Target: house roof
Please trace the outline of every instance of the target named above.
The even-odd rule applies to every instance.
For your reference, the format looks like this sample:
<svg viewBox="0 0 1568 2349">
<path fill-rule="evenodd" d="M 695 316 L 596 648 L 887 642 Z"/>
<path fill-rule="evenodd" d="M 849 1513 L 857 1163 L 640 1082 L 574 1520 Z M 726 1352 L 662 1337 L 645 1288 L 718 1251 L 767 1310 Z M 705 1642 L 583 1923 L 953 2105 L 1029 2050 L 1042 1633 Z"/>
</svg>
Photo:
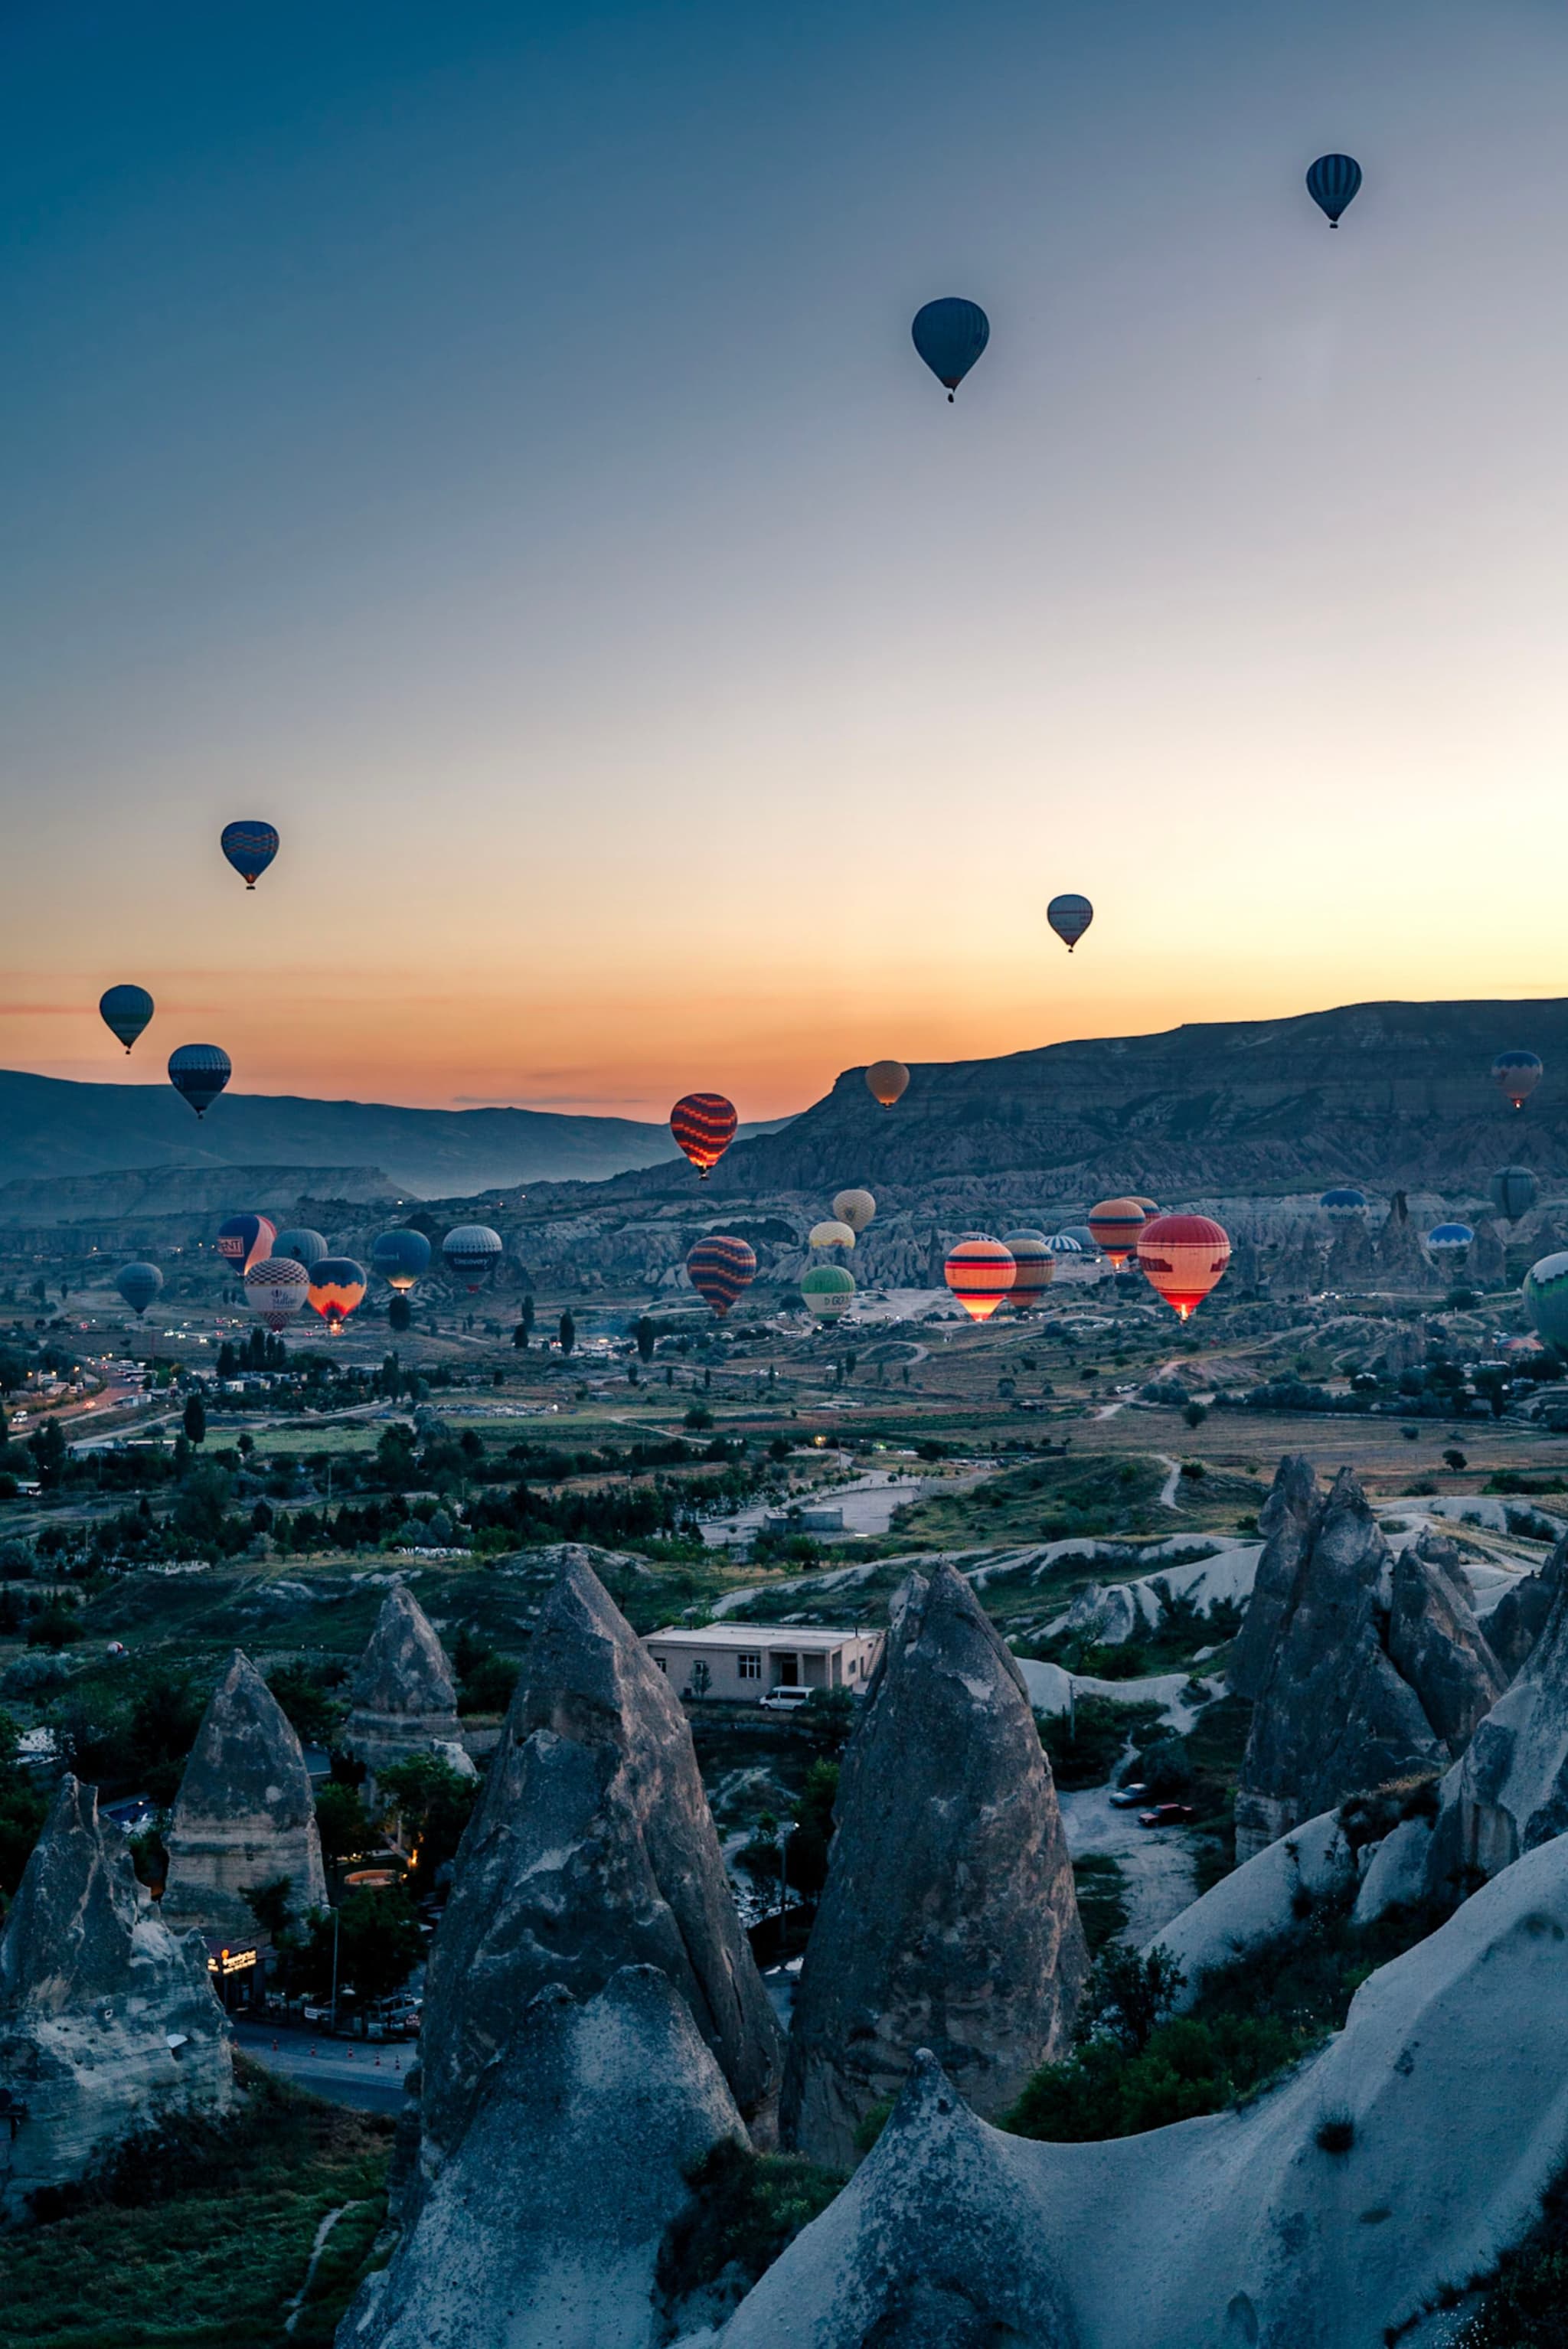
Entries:
<svg viewBox="0 0 1568 2349">
<path fill-rule="evenodd" d="M 830 1651 L 856 1640 L 881 1638 L 881 1631 L 797 1626 L 717 1624 L 698 1627 L 676 1626 L 663 1627 L 647 1636 L 646 1643 L 664 1642 L 686 1647 L 706 1647 L 729 1650 L 787 1649 L 801 1651 Z"/>
</svg>

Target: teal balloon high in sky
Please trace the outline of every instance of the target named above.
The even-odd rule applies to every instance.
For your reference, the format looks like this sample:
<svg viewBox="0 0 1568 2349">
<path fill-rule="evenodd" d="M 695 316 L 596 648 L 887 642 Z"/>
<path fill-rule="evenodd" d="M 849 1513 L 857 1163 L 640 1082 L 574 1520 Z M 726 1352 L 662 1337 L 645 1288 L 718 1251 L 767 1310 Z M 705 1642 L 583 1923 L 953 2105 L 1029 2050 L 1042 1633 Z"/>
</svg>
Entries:
<svg viewBox="0 0 1568 2349">
<path fill-rule="evenodd" d="M 121 984 L 109 988 L 99 999 L 99 1014 L 129 1055 L 134 1043 L 149 1024 L 154 1013 L 154 999 L 144 988 L 129 984 Z"/>
<path fill-rule="evenodd" d="M 918 355 L 947 390 L 950 405 L 959 384 L 985 350 L 991 330 L 985 312 L 975 303 L 961 297 L 944 297 L 924 305 L 913 321 L 912 336 Z"/>
<path fill-rule="evenodd" d="M 279 833 L 271 823 L 258 818 L 234 821 L 224 827 L 221 838 L 222 853 L 234 870 L 244 879 L 248 890 L 254 888 L 256 881 L 274 859 L 280 844 Z"/>
</svg>

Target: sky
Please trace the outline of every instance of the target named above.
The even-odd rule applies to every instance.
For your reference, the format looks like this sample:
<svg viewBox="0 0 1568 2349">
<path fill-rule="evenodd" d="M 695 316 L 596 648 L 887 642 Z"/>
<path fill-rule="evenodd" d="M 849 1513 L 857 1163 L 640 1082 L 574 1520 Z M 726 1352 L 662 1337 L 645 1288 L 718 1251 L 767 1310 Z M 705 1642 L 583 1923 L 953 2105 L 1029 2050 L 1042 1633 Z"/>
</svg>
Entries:
<svg viewBox="0 0 1568 2349">
<path fill-rule="evenodd" d="M 865 1061 L 945 1059 L 1369 999 L 1568 993 L 1568 952 L 1549 879 L 1566 852 L 1568 16 L 1554 0 L 973 0 L 569 5 L 12 0 L 0 26 L 0 1064 L 77 1078 L 158 1083 L 177 1043 L 223 1043 L 240 1091 L 662 1114 L 688 1088 L 727 1092 L 748 1118 L 795 1110 Z M 991 346 L 951 408 L 910 347 L 913 310 L 947 293 L 984 305 Z M 249 896 L 218 854 L 221 825 L 253 814 L 279 825 L 279 859 Z M 1305 196 L 1305 165 L 1332 148 L 1358 156 L 1366 185 L 1335 233 Z M 120 979 L 150 987 L 160 1012 L 129 1062 L 96 1019 L 98 992 Z M 1057 890 L 1089 895 L 1096 922 L 1070 959 L 1044 920 Z"/>
</svg>

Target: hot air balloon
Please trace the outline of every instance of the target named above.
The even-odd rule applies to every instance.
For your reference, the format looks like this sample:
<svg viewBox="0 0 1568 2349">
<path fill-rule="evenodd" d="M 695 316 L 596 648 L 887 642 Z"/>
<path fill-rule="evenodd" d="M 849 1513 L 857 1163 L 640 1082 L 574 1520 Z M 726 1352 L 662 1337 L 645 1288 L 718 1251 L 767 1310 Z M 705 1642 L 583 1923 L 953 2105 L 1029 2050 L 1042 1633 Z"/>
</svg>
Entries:
<svg viewBox="0 0 1568 2349">
<path fill-rule="evenodd" d="M 812 1227 L 809 1235 L 809 1245 L 813 1248 L 821 1249 L 834 1247 L 852 1249 L 856 1243 L 856 1232 L 845 1222 L 835 1219 L 822 1221 Z"/>
<path fill-rule="evenodd" d="M 912 337 L 918 355 L 947 391 L 950 405 L 958 385 L 986 348 L 990 330 L 988 319 L 978 305 L 961 297 L 943 297 L 927 303 L 918 311 L 912 324 Z"/>
<path fill-rule="evenodd" d="M 277 1228 L 266 1216 L 243 1213 L 227 1218 L 219 1227 L 215 1241 L 219 1254 L 242 1276 L 255 1263 L 265 1260 L 271 1254 Z"/>
<path fill-rule="evenodd" d="M 693 1286 L 720 1320 L 724 1318 L 755 1277 L 758 1260 L 750 1246 L 740 1237 L 724 1235 L 709 1235 L 697 1241 L 689 1251 L 685 1263 Z"/>
<path fill-rule="evenodd" d="M 811 1267 L 802 1278 L 800 1293 L 811 1316 L 817 1319 L 837 1319 L 849 1309 L 856 1292 L 856 1285 L 851 1274 L 842 1266 L 825 1264 Z"/>
<path fill-rule="evenodd" d="M 874 1217 L 876 1206 L 873 1195 L 864 1189 L 851 1188 L 841 1191 L 832 1200 L 832 1214 L 836 1218 L 849 1226 L 857 1236 L 864 1230 Z"/>
<path fill-rule="evenodd" d="M 124 1300 L 139 1319 L 161 1291 L 164 1278 L 158 1267 L 137 1260 L 122 1267 L 116 1277 L 116 1285 Z"/>
<path fill-rule="evenodd" d="M 1544 1343 L 1560 1355 L 1568 1356 L 1568 1252 L 1557 1252 L 1540 1259 L 1529 1271 L 1522 1285 L 1523 1300 L 1532 1326 Z"/>
<path fill-rule="evenodd" d="M 1087 1224 L 1076 1224 L 1063 1227 L 1060 1237 L 1077 1241 L 1080 1250 L 1087 1254 L 1098 1253 L 1098 1244 L 1090 1228 Z"/>
<path fill-rule="evenodd" d="M 1009 1249 L 1003 1244 L 984 1235 L 970 1235 L 960 1240 L 947 1255 L 944 1266 L 945 1282 L 965 1311 L 976 1322 L 985 1321 L 1007 1298 L 1015 1284 L 1017 1268 Z"/>
<path fill-rule="evenodd" d="M 280 844 L 279 834 L 273 825 L 259 819 L 234 821 L 224 827 L 220 839 L 222 853 L 234 870 L 245 880 L 247 889 L 254 889 L 255 882 L 274 859 Z"/>
<path fill-rule="evenodd" d="M 1539 1194 L 1534 1174 L 1528 1168 L 1511 1165 L 1498 1170 L 1491 1179 L 1489 1186 L 1490 1195 L 1501 1216 L 1509 1222 L 1518 1222 L 1535 1204 Z"/>
<path fill-rule="evenodd" d="M 167 1067 L 170 1081 L 200 1118 L 226 1087 L 232 1076 L 232 1063 L 222 1049 L 211 1044 L 182 1045 L 171 1054 Z"/>
<path fill-rule="evenodd" d="M 1082 1240 L 1063 1230 L 1047 1237 L 1045 1245 L 1053 1257 L 1075 1257 L 1085 1253 Z"/>
<path fill-rule="evenodd" d="M 278 1234 L 273 1244 L 272 1256 L 276 1258 L 289 1258 L 309 1269 L 328 1254 L 327 1242 L 323 1235 L 308 1227 L 292 1227 Z"/>
<path fill-rule="evenodd" d="M 356 1261 L 345 1257 L 327 1257 L 307 1270 L 307 1300 L 335 1333 L 363 1300 L 366 1286 L 365 1270 Z"/>
<path fill-rule="evenodd" d="M 478 1226 L 467 1226 L 455 1228 L 446 1236 L 441 1247 L 447 1268 L 472 1293 L 477 1291 L 486 1276 L 503 1252 L 503 1242 L 492 1228 Z"/>
<path fill-rule="evenodd" d="M 431 1257 L 431 1244 L 424 1234 L 410 1227 L 397 1227 L 378 1235 L 373 1245 L 372 1266 L 395 1290 L 407 1293 L 427 1271 Z"/>
<path fill-rule="evenodd" d="M 1514 1050 L 1500 1054 L 1493 1061 L 1491 1073 L 1516 1111 L 1521 1110 L 1543 1075 L 1543 1063 L 1532 1051 Z"/>
<path fill-rule="evenodd" d="M 1366 1217 L 1368 1206 L 1367 1194 L 1353 1186 L 1337 1186 L 1326 1190 L 1320 1197 L 1319 1206 L 1336 1222 L 1347 1222 Z"/>
<path fill-rule="evenodd" d="M 1151 1285 L 1183 1321 L 1220 1281 L 1229 1260 L 1232 1246 L 1223 1227 L 1211 1218 L 1195 1215 L 1175 1214 L 1154 1216 L 1143 1226 L 1137 1242 L 1137 1260 Z"/>
<path fill-rule="evenodd" d="M 101 996 L 98 1006 L 101 1017 L 129 1055 L 134 1043 L 153 1018 L 155 1006 L 151 996 L 143 987 L 129 984 L 112 986 Z"/>
<path fill-rule="evenodd" d="M 910 1081 L 910 1071 L 903 1064 L 892 1060 L 883 1060 L 871 1065 L 866 1071 L 866 1083 L 874 1099 L 885 1109 L 890 1109 L 901 1099 Z"/>
<path fill-rule="evenodd" d="M 1460 1222 L 1445 1222 L 1428 1232 L 1426 1244 L 1429 1253 L 1438 1260 L 1457 1263 L 1462 1259 L 1472 1244 L 1475 1237 L 1472 1227 Z"/>
<path fill-rule="evenodd" d="M 312 1297 L 312 1272 L 297 1258 L 274 1255 L 253 1264 L 243 1276 L 248 1303 L 274 1335 L 281 1333 Z"/>
<path fill-rule="evenodd" d="M 1102 1201 L 1090 1209 L 1088 1228 L 1094 1245 L 1107 1255 L 1118 1271 L 1136 1250 L 1138 1235 L 1148 1219 L 1144 1207 L 1130 1196 L 1120 1195 Z"/>
<path fill-rule="evenodd" d="M 1087 897 L 1070 893 L 1057 895 L 1049 903 L 1047 909 L 1047 922 L 1067 946 L 1070 954 L 1093 920 L 1093 906 Z"/>
<path fill-rule="evenodd" d="M 1054 1278 L 1055 1256 L 1044 1233 L 1027 1227 L 1004 1234 L 1001 1245 L 1012 1254 L 1016 1267 L 1015 1279 L 1008 1298 L 1012 1307 L 1016 1312 L 1032 1309 Z"/>
<path fill-rule="evenodd" d="M 734 1106 L 725 1096 L 715 1093 L 695 1092 L 683 1097 L 673 1108 L 669 1122 L 674 1139 L 704 1180 L 729 1145 L 738 1123 Z"/>
<path fill-rule="evenodd" d="M 1129 1195 L 1133 1205 L 1142 1208 L 1146 1216 L 1157 1215 L 1160 1211 L 1158 1203 L 1148 1197 L 1139 1195 Z"/>
<path fill-rule="evenodd" d="M 1305 173 L 1305 184 L 1312 198 L 1327 217 L 1332 227 L 1337 227 L 1341 215 L 1354 199 L 1362 183 L 1362 169 L 1356 160 L 1342 153 L 1328 153 L 1316 158 Z"/>
</svg>

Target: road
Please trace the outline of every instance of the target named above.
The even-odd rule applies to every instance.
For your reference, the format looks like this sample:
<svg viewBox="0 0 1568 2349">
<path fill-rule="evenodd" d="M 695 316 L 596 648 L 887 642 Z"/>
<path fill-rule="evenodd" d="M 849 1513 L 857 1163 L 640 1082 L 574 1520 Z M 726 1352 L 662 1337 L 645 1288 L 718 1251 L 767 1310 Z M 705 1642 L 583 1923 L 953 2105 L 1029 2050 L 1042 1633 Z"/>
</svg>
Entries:
<svg viewBox="0 0 1568 2349">
<path fill-rule="evenodd" d="M 393 2043 L 382 2045 L 312 2036 L 294 2029 L 277 2030 L 236 2018 L 233 2024 L 235 2044 L 255 2062 L 331 2102 L 395 2115 L 404 2103 L 404 2075 L 418 2061 L 417 2043 Z"/>
</svg>

